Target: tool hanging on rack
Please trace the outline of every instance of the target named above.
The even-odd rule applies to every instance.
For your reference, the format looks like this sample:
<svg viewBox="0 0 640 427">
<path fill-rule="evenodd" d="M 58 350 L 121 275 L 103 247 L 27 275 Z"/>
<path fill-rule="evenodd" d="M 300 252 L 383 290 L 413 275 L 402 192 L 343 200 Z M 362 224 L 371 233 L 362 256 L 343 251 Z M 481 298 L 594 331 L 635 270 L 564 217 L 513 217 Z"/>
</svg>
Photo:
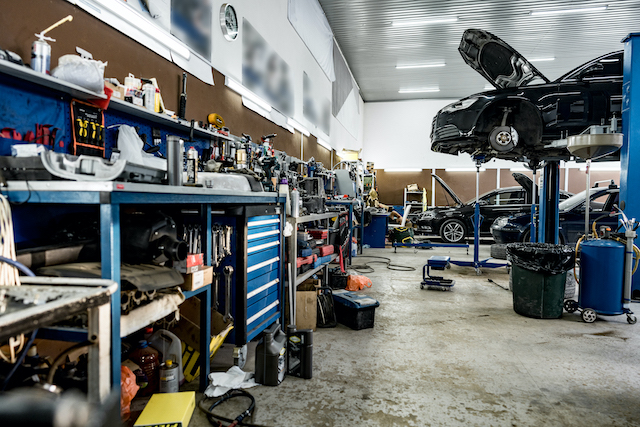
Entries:
<svg viewBox="0 0 640 427">
<path fill-rule="evenodd" d="M 202 239 L 201 235 L 202 231 L 202 226 L 198 224 L 195 225 L 191 224 L 183 226 L 183 239 L 187 244 L 188 252 L 193 254 L 202 253 L 202 244 L 201 246 Z"/>
<path fill-rule="evenodd" d="M 226 225 L 214 224 L 211 229 L 212 235 L 212 264 L 214 268 L 219 266 L 223 259 L 230 255 L 231 255 L 231 245 L 232 227 Z"/>
</svg>

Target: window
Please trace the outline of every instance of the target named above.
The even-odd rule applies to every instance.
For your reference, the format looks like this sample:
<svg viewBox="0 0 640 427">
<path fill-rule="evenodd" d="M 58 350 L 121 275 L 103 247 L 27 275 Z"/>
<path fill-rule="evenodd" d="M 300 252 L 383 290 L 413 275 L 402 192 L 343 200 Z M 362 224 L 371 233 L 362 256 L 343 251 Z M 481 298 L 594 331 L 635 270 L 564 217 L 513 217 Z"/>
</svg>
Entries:
<svg viewBox="0 0 640 427">
<path fill-rule="evenodd" d="M 595 79 L 601 78 L 622 77 L 623 73 L 623 52 L 617 52 L 594 61 L 592 61 L 578 68 L 565 77 L 563 80 Z M 586 73 L 586 70 L 595 65 L 599 65 L 602 67 L 595 67 Z"/>
</svg>

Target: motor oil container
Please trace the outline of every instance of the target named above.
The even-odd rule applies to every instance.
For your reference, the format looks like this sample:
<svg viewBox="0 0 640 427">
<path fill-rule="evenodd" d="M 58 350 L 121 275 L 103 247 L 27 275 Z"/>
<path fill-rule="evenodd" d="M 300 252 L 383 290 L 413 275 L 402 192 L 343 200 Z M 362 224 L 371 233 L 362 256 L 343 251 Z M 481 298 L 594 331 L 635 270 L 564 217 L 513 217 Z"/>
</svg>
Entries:
<svg viewBox="0 0 640 427">
<path fill-rule="evenodd" d="M 255 378 L 258 383 L 269 386 L 277 386 L 283 381 L 286 370 L 286 335 L 280 328 L 279 324 L 276 323 L 264 331 L 264 335 L 259 342 L 256 348 L 255 369 Z"/>
<path fill-rule="evenodd" d="M 176 335 L 169 331 L 163 329 L 159 329 L 150 336 L 148 340 L 150 346 L 151 346 L 160 352 L 160 362 L 165 363 L 170 360 L 173 360 L 173 364 L 178 366 L 178 380 L 180 385 L 184 382 L 184 378 L 182 366 L 182 344 L 180 339 Z"/>
<path fill-rule="evenodd" d="M 289 325 L 287 329 L 287 374 L 306 379 L 312 379 L 312 361 L 313 339 L 313 332 L 311 329 L 297 330 L 295 325 Z"/>
<path fill-rule="evenodd" d="M 179 368 L 177 364 L 174 364 L 173 360 L 169 359 L 164 363 L 160 365 L 159 370 L 159 391 L 162 393 L 174 393 L 179 391 Z"/>
<path fill-rule="evenodd" d="M 159 354 L 157 350 L 150 346 L 146 340 L 140 340 L 138 346 L 131 354 L 129 358 L 140 367 L 147 377 L 148 381 L 147 385 L 140 388 L 140 396 L 147 396 L 157 391 L 158 387 Z"/>
</svg>

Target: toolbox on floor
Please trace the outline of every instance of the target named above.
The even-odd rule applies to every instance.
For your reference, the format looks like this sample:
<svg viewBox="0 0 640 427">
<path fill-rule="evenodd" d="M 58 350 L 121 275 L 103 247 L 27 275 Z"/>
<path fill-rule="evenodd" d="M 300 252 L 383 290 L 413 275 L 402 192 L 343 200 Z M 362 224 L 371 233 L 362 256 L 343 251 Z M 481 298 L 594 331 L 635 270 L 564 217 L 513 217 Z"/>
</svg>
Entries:
<svg viewBox="0 0 640 427">
<path fill-rule="evenodd" d="M 348 279 L 348 274 L 341 271 L 339 267 L 329 269 L 329 282 L 328 284 L 331 289 L 344 289 L 347 287 Z"/>
<path fill-rule="evenodd" d="M 379 302 L 373 298 L 359 293 L 342 290 L 333 290 L 334 306 L 338 322 L 355 330 L 359 330 L 369 328 L 373 328 L 374 324 L 375 308 L 379 306 Z"/>
</svg>

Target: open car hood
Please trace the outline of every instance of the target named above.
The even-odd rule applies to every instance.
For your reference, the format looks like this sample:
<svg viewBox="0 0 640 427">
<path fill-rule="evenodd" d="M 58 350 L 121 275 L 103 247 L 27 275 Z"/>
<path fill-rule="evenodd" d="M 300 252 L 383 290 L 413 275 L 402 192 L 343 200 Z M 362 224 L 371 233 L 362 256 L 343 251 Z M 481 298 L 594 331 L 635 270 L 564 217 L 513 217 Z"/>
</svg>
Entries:
<svg viewBox="0 0 640 427">
<path fill-rule="evenodd" d="M 532 179 L 522 173 L 514 172 L 512 175 L 519 185 L 524 188 L 524 189 L 527 193 L 531 193 L 533 188 L 533 184 Z"/>
<path fill-rule="evenodd" d="M 456 203 L 456 204 L 460 206 L 464 205 L 464 204 L 457 195 L 440 177 L 435 174 L 431 174 L 440 184 L 442 187 L 451 197 Z"/>
<path fill-rule="evenodd" d="M 458 49 L 465 62 L 497 88 L 502 89 L 524 86 L 536 78 L 540 78 L 547 82 L 551 82 L 518 52 L 502 40 L 489 32 L 478 29 L 469 29 L 464 32 Z"/>
</svg>

